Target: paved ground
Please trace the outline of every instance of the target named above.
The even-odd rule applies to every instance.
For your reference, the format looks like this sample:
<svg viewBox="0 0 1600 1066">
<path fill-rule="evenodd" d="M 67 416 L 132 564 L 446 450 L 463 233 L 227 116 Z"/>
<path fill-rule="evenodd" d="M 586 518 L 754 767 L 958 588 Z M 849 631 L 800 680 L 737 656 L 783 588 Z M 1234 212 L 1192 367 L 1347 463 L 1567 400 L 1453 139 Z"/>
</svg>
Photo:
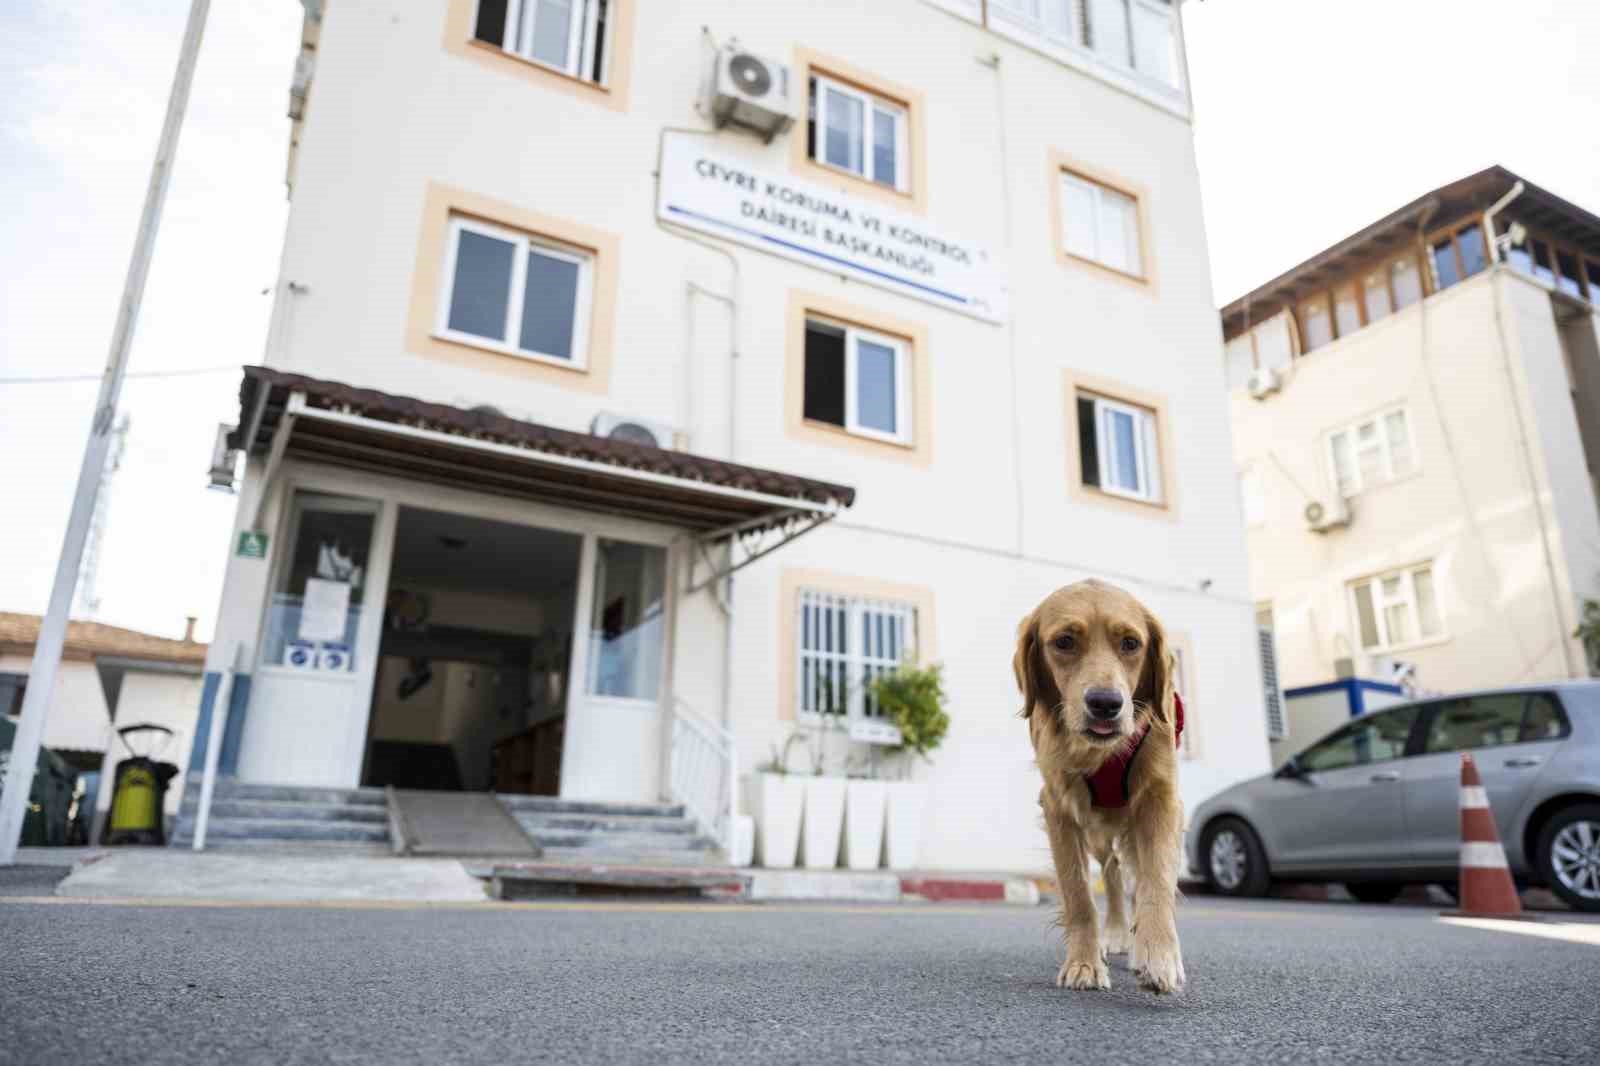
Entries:
<svg viewBox="0 0 1600 1066">
<path fill-rule="evenodd" d="M 1429 908 L 1191 900 L 1180 918 L 1191 988 L 1162 1000 L 1140 991 L 1119 959 L 1110 993 L 1068 993 L 1051 986 L 1058 953 L 1046 908 L 666 904 L 135 906 L 83 901 L 31 902 L 14 897 L 0 900 L 0 1063 L 285 1063 L 724 1062 L 885 1063 L 1361 1061 L 1515 1062 L 1593 1060 L 1600 940 L 1595 925 L 1557 927 L 1595 940 L 1587 944 L 1442 924 Z"/>
</svg>

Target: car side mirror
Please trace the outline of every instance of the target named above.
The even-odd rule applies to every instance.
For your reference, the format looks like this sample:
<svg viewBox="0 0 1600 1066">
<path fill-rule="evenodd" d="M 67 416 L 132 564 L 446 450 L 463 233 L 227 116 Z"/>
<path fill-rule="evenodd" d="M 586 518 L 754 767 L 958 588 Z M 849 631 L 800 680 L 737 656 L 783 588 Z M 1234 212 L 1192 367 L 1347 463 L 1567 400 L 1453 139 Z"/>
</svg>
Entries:
<svg viewBox="0 0 1600 1066">
<path fill-rule="evenodd" d="M 1297 756 L 1293 756 L 1280 767 L 1274 774 L 1276 778 L 1301 780 L 1305 778 L 1305 771 Z"/>
</svg>

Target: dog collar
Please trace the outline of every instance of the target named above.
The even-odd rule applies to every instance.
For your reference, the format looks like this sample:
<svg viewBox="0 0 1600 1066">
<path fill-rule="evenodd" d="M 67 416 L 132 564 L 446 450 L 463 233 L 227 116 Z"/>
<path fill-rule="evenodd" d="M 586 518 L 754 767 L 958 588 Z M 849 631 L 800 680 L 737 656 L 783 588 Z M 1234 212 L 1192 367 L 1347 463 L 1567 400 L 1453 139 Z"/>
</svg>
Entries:
<svg viewBox="0 0 1600 1066">
<path fill-rule="evenodd" d="M 1133 762 L 1150 731 L 1150 725 L 1146 721 L 1133 743 L 1111 756 L 1095 773 L 1083 777 L 1090 794 L 1091 807 L 1116 809 L 1126 806 L 1129 801 L 1129 783 Z M 1184 726 L 1184 710 L 1181 697 L 1174 693 L 1174 727 L 1175 745 L 1179 744 Z"/>
</svg>

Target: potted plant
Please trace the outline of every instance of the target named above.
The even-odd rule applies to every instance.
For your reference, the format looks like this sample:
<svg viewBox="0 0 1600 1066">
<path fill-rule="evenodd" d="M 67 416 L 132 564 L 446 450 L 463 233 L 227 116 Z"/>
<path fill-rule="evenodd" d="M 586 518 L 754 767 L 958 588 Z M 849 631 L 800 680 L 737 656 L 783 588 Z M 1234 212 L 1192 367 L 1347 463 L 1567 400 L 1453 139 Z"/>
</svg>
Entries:
<svg viewBox="0 0 1600 1066">
<path fill-rule="evenodd" d="M 879 867 L 883 844 L 889 782 L 870 776 L 872 772 L 870 765 L 859 773 L 848 778 L 845 788 L 844 819 L 844 853 L 846 866 L 853 870 L 871 870 Z"/>
<path fill-rule="evenodd" d="M 925 760 L 943 742 L 950 725 L 940 663 L 922 667 L 909 664 L 874 679 L 870 687 L 880 707 L 899 730 L 902 741 L 896 750 L 901 754 L 902 779 L 885 783 L 886 800 L 885 851 L 887 867 L 898 870 L 915 869 L 920 851 L 927 807 L 926 784 L 908 779 L 915 756 Z"/>
<path fill-rule="evenodd" d="M 770 868 L 791 868 L 796 865 L 805 795 L 805 779 L 789 773 L 786 765 L 789 746 L 799 735 L 795 734 L 786 742 L 782 754 L 775 749 L 769 762 L 758 768 L 749 781 L 748 805 L 756 824 L 756 843 L 759 865 Z"/>
</svg>

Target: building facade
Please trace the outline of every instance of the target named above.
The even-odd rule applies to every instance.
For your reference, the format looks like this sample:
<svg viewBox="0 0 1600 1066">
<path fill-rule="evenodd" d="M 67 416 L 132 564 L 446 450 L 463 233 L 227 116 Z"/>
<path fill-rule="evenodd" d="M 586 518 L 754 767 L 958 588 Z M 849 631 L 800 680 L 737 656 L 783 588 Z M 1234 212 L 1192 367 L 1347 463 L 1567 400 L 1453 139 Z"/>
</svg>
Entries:
<svg viewBox="0 0 1600 1066">
<path fill-rule="evenodd" d="M 689 747 L 724 738 L 739 776 L 776 758 L 792 769 L 913 776 L 929 784 L 925 865 L 1045 867 L 1036 778 L 1010 667 L 1017 622 L 1050 589 L 1092 575 L 1127 586 L 1164 620 L 1180 652 L 1188 720 L 1183 780 L 1189 802 L 1267 766 L 1261 681 L 1201 215 L 1177 5 L 1160 0 L 819 3 L 804 8 L 695 2 L 456 0 L 358 5 L 308 2 L 288 177 L 292 204 L 265 366 L 246 380 L 235 446 L 245 453 L 239 517 L 206 691 L 237 661 L 222 769 L 259 782 L 547 791 L 606 800 L 677 798 L 695 787 Z M 944 663 L 953 727 L 930 764 L 903 760 L 865 682 L 904 660 Z"/>
<path fill-rule="evenodd" d="M 1248 529 L 1252 585 L 1263 624 L 1275 631 L 1279 680 L 1290 689 L 1353 675 L 1443 691 L 1588 676 L 1594 668 L 1575 634 L 1584 602 L 1600 595 L 1600 527 L 1596 475 L 1600 467 L 1600 376 L 1596 308 L 1600 306 L 1600 218 L 1496 166 L 1430 193 L 1222 309 L 1235 441 Z M 1318 737 L 1290 720 L 1273 754 L 1290 755 Z"/>
</svg>

